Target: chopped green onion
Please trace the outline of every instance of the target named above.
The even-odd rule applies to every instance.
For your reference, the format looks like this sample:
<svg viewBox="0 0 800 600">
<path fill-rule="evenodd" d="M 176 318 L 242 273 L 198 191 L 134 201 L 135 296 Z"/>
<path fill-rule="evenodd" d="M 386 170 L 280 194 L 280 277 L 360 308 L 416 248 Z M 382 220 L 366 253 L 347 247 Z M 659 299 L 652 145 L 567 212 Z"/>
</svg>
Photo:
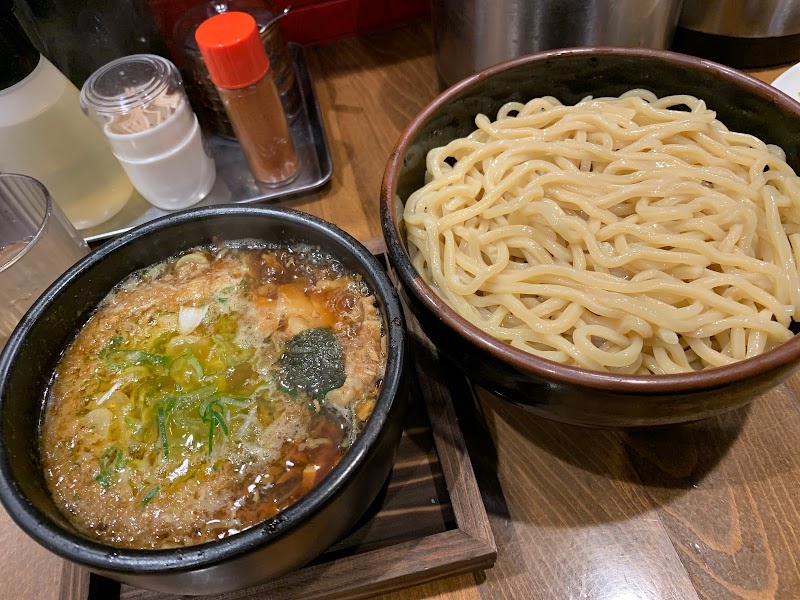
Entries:
<svg viewBox="0 0 800 600">
<path fill-rule="evenodd" d="M 115 371 L 118 371 L 134 365 L 168 366 L 170 360 L 168 357 L 135 350 L 131 351 L 127 350 L 116 350 L 108 353 L 105 357 L 108 367 Z"/>
<path fill-rule="evenodd" d="M 201 418 L 205 422 L 209 417 L 210 411 L 214 410 L 215 406 L 221 408 L 219 404 L 218 399 L 216 394 L 212 394 L 205 398 L 201 404 L 198 410 Z"/>
<path fill-rule="evenodd" d="M 186 394 L 179 396 L 175 399 L 175 406 L 182 407 L 191 405 L 212 395 L 217 391 L 217 386 L 213 385 L 208 385 Z"/>
<path fill-rule="evenodd" d="M 228 428 L 223 416 L 220 412 L 214 411 L 212 414 L 213 419 L 218 423 L 220 427 L 223 431 L 226 436 L 228 435 Z"/>
<path fill-rule="evenodd" d="M 220 395 L 218 392 L 217 399 L 220 404 L 232 404 L 241 407 L 246 407 L 250 405 L 254 399 L 252 396 L 248 397 L 240 397 L 224 395 Z"/>
<path fill-rule="evenodd" d="M 158 412 L 157 416 L 158 420 L 158 425 L 160 437 L 165 458 L 168 458 L 169 454 L 169 447 L 166 430 L 166 421 L 165 410 L 163 405 L 158 407 Z"/>
<path fill-rule="evenodd" d="M 94 479 L 105 489 L 109 489 L 112 484 L 112 479 L 115 474 L 126 466 L 127 462 L 123 460 L 123 454 L 121 450 L 115 447 L 112 447 L 105 450 L 98 460 L 99 464 L 99 471 Z"/>
<path fill-rule="evenodd" d="M 198 379 L 203 379 L 204 375 L 204 371 L 198 359 L 193 356 L 189 356 L 186 360 L 187 364 L 189 364 L 193 369 Z"/>
<path fill-rule="evenodd" d="M 209 433 L 208 448 L 208 452 L 209 456 L 212 453 L 213 449 L 213 443 L 214 425 L 214 421 L 210 419 L 209 424 Z"/>
<path fill-rule="evenodd" d="M 123 455 L 122 451 L 118 451 L 116 459 L 114 465 L 114 469 L 116 473 L 121 470 L 126 466 L 126 461 L 123 461 Z"/>
<path fill-rule="evenodd" d="M 219 401 L 216 394 L 205 399 L 199 410 L 200 416 L 203 422 L 207 422 L 209 426 L 208 454 L 210 455 L 213 450 L 213 439 L 215 426 L 219 425 L 224 434 L 228 436 L 228 428 L 222 410 L 222 406 Z"/>
<path fill-rule="evenodd" d="M 127 416 L 124 417 L 124 422 L 133 433 L 135 435 L 141 432 L 144 427 L 142 423 L 131 418 Z"/>
<path fill-rule="evenodd" d="M 123 336 L 119 335 L 114 335 L 109 341 L 98 353 L 101 358 L 105 357 L 116 349 L 117 345 L 123 341 Z"/>
<path fill-rule="evenodd" d="M 156 486 L 150 490 L 143 498 L 141 502 L 142 507 L 146 506 L 160 490 L 160 486 Z"/>
<path fill-rule="evenodd" d="M 237 362 L 236 358 L 238 354 L 232 344 L 225 339 L 220 334 L 212 335 L 212 339 L 215 343 L 215 346 L 218 350 L 227 364 L 230 366 L 235 366 Z"/>
</svg>

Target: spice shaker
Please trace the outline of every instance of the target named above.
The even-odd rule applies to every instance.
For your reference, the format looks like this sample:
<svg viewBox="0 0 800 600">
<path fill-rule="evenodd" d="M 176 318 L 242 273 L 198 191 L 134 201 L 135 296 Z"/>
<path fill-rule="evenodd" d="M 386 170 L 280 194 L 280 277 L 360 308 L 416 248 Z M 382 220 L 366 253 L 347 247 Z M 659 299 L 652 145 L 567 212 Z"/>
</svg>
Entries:
<svg viewBox="0 0 800 600">
<path fill-rule="evenodd" d="M 113 217 L 125 206 L 133 191 L 131 183 L 101 134 L 80 111 L 78 90 L 68 79 L 34 48 L 8 7 L 0 7 L 0 98 L 0 172 L 24 174 L 36 178 L 46 185 L 55 200 L 74 226 L 79 229 L 95 226 Z"/>
<path fill-rule="evenodd" d="M 216 177 L 215 165 L 204 143 L 198 121 L 188 102 L 178 70 L 170 61 L 155 55 L 144 54 L 124 57 L 111 62 L 94 72 L 85 83 L 81 91 L 81 108 L 102 127 L 115 155 L 142 196 L 156 207 L 168 210 L 182 209 L 197 203 L 211 191 Z"/>
<path fill-rule="evenodd" d="M 217 89 L 255 179 L 267 185 L 280 185 L 293 179 L 298 173 L 298 161 L 286 118 L 270 68 L 270 63 L 260 38 L 255 19 L 249 14 L 235 11 L 222 13 L 207 20 L 198 27 L 195 36 L 211 78 Z"/>
<path fill-rule="evenodd" d="M 182 73 L 187 93 L 203 128 L 229 139 L 235 139 L 235 134 L 218 93 L 210 77 L 195 38 L 195 32 L 201 23 L 218 14 L 231 11 L 249 13 L 256 21 L 260 37 L 268 56 L 273 79 L 280 95 L 284 110 L 290 125 L 302 110 L 302 101 L 288 47 L 283 37 L 280 25 L 282 18 L 289 13 L 291 6 L 279 11 L 274 0 L 206 0 L 187 9 L 176 21 L 173 32 L 173 41 L 181 59 L 175 62 Z"/>
</svg>

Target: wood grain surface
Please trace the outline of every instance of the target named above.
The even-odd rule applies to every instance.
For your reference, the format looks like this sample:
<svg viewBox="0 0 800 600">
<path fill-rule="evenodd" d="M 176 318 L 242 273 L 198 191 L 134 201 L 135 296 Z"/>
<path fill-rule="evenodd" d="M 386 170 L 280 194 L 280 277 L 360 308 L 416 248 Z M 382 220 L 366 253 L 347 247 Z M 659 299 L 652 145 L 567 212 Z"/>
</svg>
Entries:
<svg viewBox="0 0 800 600">
<path fill-rule="evenodd" d="M 795 378 L 741 410 L 696 424 L 635 432 L 591 430 L 554 423 L 529 414 L 478 390 L 466 390 L 458 399 L 460 421 L 498 548 L 498 560 L 493 570 L 441 580 L 382 597 L 386 600 L 600 599 L 800 600 L 800 377 Z M 316 194 L 292 200 L 287 204 L 335 222 L 362 240 L 380 236 L 378 198 L 384 165 L 401 130 L 437 92 L 430 28 L 415 26 L 308 50 L 308 55 L 332 150 L 335 170 L 331 184 Z M 0 522 L 0 598 L 27 600 L 55 598 L 56 560 L 32 547 L 12 525 Z M 771 82 L 784 69 L 769 69 L 755 74 Z"/>
<path fill-rule="evenodd" d="M 423 27 L 411 27 L 307 50 L 308 65 L 314 79 L 318 99 L 322 108 L 334 169 L 330 184 L 320 192 L 291 200 L 284 205 L 309 212 L 335 223 L 361 240 L 382 237 L 379 218 L 379 192 L 385 166 L 391 151 L 400 133 L 425 104 L 435 97 L 438 91 L 432 57 L 432 42 L 429 30 Z"/>
</svg>

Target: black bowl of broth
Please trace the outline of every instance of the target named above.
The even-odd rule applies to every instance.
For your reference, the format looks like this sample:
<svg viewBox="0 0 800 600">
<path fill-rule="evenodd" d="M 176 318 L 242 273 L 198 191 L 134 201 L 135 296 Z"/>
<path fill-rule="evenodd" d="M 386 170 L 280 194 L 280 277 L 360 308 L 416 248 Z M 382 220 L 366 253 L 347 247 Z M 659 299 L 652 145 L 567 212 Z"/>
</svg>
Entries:
<svg viewBox="0 0 800 600">
<path fill-rule="evenodd" d="M 406 392 L 404 321 L 396 293 L 379 262 L 358 242 L 335 226 L 300 212 L 275 208 L 223 207 L 180 212 L 128 232 L 89 255 L 57 280 L 30 309 L 0 355 L 0 499 L 11 517 L 33 539 L 56 554 L 127 584 L 177 594 L 210 594 L 240 589 L 278 576 L 307 563 L 350 529 L 374 500 L 389 473 L 400 436 Z"/>
<path fill-rule="evenodd" d="M 797 190 L 800 167 L 800 103 L 740 71 L 690 56 L 648 49 L 596 47 L 546 51 L 493 66 L 450 87 L 424 108 L 402 133 L 386 165 L 381 193 L 381 219 L 389 255 L 408 305 L 438 349 L 474 381 L 510 402 L 557 421 L 600 427 L 658 426 L 707 418 L 744 405 L 793 374 L 800 363 L 800 339 L 796 334 L 798 269 L 787 239 L 797 244 L 797 193 L 766 204 L 779 218 L 758 220 L 760 232 L 780 232 L 784 253 L 767 268 L 774 274 L 749 287 L 758 270 L 733 264 L 715 252 L 736 239 L 736 257 L 763 257 L 743 243 L 728 219 L 709 236 L 692 227 L 712 222 L 712 210 L 680 213 L 693 202 L 718 202 L 726 185 L 716 176 L 745 156 L 759 156 L 744 173 L 745 189 L 788 189 Z M 735 299 L 737 314 L 748 314 L 737 331 L 722 326 L 731 315 L 707 310 L 695 325 L 671 317 L 682 309 L 706 311 L 705 301 L 686 298 L 711 288 L 720 292 L 717 300 Z M 757 312 L 773 300 L 759 295 L 783 277 L 792 282 L 776 295 L 772 322 L 765 323 Z M 686 252 L 688 237 L 714 249 L 706 258 Z M 699 149 L 717 136 L 728 144 L 711 143 L 720 153 L 707 160 Z M 769 343 L 749 329 L 754 321 L 776 333 Z M 647 124 L 634 106 L 649 106 L 660 116 Z M 634 252 L 652 252 L 647 259 L 631 270 Z M 665 281 L 678 284 L 668 293 L 650 293 Z M 743 195 L 727 205 L 739 210 L 751 201 Z M 736 272 L 737 278 L 707 285 L 710 280 Z M 786 183 L 759 183 L 786 174 Z M 660 317 L 633 333 L 651 314 Z M 667 116 L 677 124 L 659 131 Z M 749 304 L 746 288 L 760 297 Z M 620 289 L 640 288 L 623 298 Z M 670 243 L 655 238 L 667 230 Z M 639 164 L 655 163 L 647 174 Z M 683 125 L 704 118 L 703 126 Z M 638 156 L 627 146 L 634 139 Z"/>
</svg>

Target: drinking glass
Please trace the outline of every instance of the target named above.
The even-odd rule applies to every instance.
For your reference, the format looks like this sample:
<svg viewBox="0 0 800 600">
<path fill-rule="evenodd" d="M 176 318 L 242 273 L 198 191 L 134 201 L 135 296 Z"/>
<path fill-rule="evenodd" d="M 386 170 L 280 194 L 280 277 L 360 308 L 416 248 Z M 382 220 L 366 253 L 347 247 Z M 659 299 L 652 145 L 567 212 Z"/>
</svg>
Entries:
<svg viewBox="0 0 800 600">
<path fill-rule="evenodd" d="M 0 349 L 2 349 L 17 323 L 42 292 L 66 270 L 89 252 L 89 248 L 51 197 L 43 184 L 28 176 L 13 174 L 0 174 Z"/>
</svg>

